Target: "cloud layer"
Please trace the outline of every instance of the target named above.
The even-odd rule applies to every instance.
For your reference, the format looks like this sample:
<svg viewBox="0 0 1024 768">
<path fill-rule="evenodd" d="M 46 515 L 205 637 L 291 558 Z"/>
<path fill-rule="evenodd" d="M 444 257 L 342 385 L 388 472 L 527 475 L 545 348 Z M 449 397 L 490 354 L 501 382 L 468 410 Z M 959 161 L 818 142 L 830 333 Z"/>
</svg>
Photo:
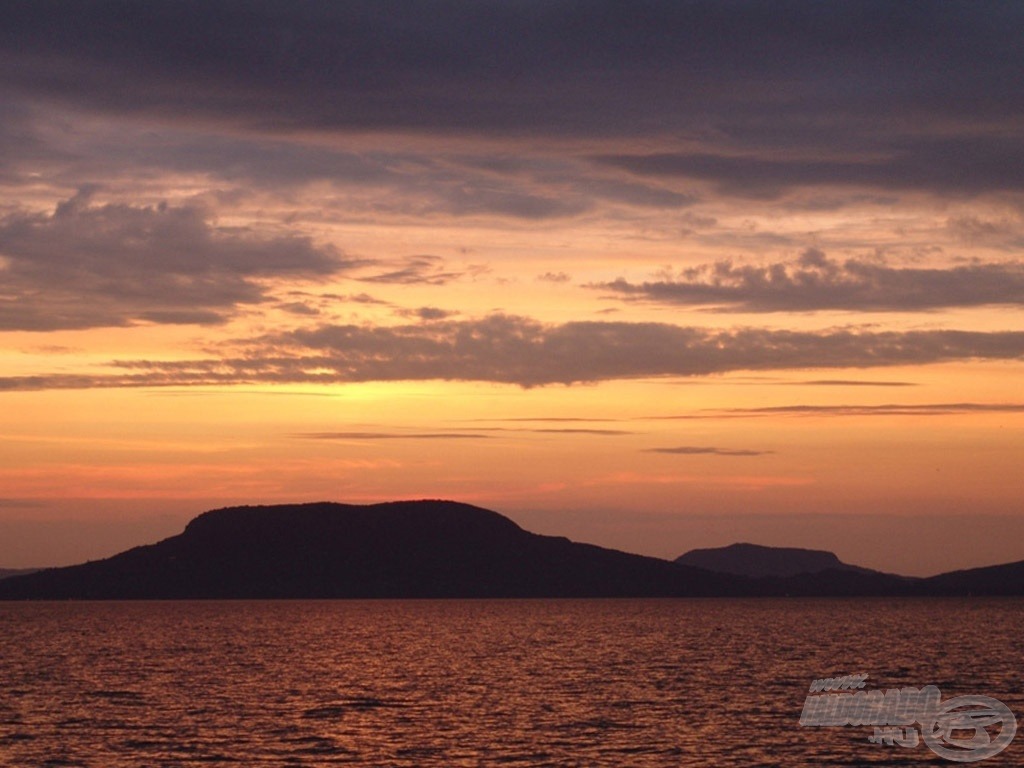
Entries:
<svg viewBox="0 0 1024 768">
<path fill-rule="evenodd" d="M 421 380 L 450 380 L 507 383 L 525 387 L 659 376 L 699 376 L 743 370 L 863 368 L 981 359 L 1014 360 L 1024 359 L 1024 332 L 910 331 L 875 332 L 843 330 L 808 332 L 756 329 L 716 330 L 655 323 L 575 322 L 549 325 L 528 318 L 498 314 L 474 320 L 451 320 L 395 326 L 335 325 L 268 335 L 240 343 L 235 355 L 181 362 L 126 360 L 112 364 L 121 372 L 98 376 L 51 375 L 0 378 L 0 389 L 29 389 L 65 387 L 318 382 L 322 383 Z"/>
<path fill-rule="evenodd" d="M 0 30 L 0 99 L 13 105 L 0 144 L 33 150 L 33 137 L 18 130 L 18 109 L 43 105 L 115 118 L 135 118 L 282 137 L 305 133 L 384 133 L 452 139 L 599 139 L 615 145 L 639 138 L 656 150 L 594 153 L 595 163 L 641 178 L 684 178 L 709 182 L 741 195 L 767 195 L 795 186 L 850 185 L 961 195 L 1024 189 L 1024 152 L 1019 141 L 1024 74 L 1019 66 L 1019 37 L 1024 11 L 1017 3 L 988 3 L 982 13 L 971 4 L 778 2 L 773 4 L 665 1 L 499 4 L 455 0 L 419 5 L 391 2 L 305 2 L 288 6 L 185 1 L 61 3 L 44 0 L 7 6 Z M 517 216 L 542 217 L 577 204 L 569 199 L 480 186 L 461 195 L 457 184 L 446 191 L 451 207 L 504 208 Z M 304 167 L 309 176 L 332 168 L 299 153 L 288 162 L 268 158 L 262 167 L 275 176 Z M 385 171 L 352 155 L 334 172 L 369 176 Z M 207 151 L 204 166 L 223 164 L 223 153 Z M 254 160 L 250 155 L 223 169 L 228 173 Z"/>
<path fill-rule="evenodd" d="M 821 250 L 807 249 L 797 260 L 760 266 L 734 264 L 730 259 L 685 268 L 672 278 L 636 284 L 622 279 L 594 286 L 630 297 L 668 304 L 721 307 L 747 312 L 813 311 L 817 310 L 890 311 L 921 311 L 952 307 L 972 307 L 988 305 L 1024 305 L 1024 261 L 964 265 L 947 268 L 897 268 L 879 260 L 853 258 L 841 261 L 827 257 Z"/>
</svg>

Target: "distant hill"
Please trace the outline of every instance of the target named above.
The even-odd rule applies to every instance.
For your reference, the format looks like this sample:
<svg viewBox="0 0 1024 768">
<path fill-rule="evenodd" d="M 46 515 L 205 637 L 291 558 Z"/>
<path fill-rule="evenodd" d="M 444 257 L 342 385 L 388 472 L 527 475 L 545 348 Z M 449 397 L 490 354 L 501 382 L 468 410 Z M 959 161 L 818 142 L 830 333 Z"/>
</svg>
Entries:
<svg viewBox="0 0 1024 768">
<path fill-rule="evenodd" d="M 760 547 L 761 560 L 745 559 L 745 568 L 759 567 L 760 578 L 722 572 L 530 533 L 496 512 L 451 501 L 414 501 L 360 506 L 330 503 L 226 508 L 207 512 L 192 520 L 181 534 L 98 561 L 0 579 L 0 599 L 198 599 L 597 597 L 950 595 L 1024 595 L 1024 562 L 945 574 L 928 579 L 913 579 L 870 571 L 841 563 L 832 553 Z M 749 554 L 751 545 L 733 545 L 729 556 Z M 788 567 L 777 565 L 781 555 Z"/>
<path fill-rule="evenodd" d="M 692 550 L 676 558 L 675 563 L 702 568 L 716 572 L 757 578 L 766 577 L 789 577 L 804 574 L 814 574 L 829 570 L 854 572 L 864 574 L 876 574 L 880 572 L 844 563 L 833 553 L 827 551 L 795 548 L 772 547 L 745 543 L 738 543 L 723 547 Z"/>
<path fill-rule="evenodd" d="M 930 592 L 941 594 L 965 596 L 978 595 L 997 596 L 1024 595 L 1024 561 L 946 573 L 923 580 L 926 589 Z"/>
<path fill-rule="evenodd" d="M 190 522 L 182 534 L 105 559 L 76 566 L 48 570 L 0 581 L 0 598 L 63 599 L 474 597 L 542 597 L 720 595 L 740 593 L 748 589 L 736 578 L 675 565 L 670 562 L 530 533 L 496 512 L 448 501 L 417 501 L 360 506 L 328 503 L 227 508 L 205 513 Z"/>
<path fill-rule="evenodd" d="M 0 568 L 0 579 L 37 572 L 40 569 L 36 568 L 12 569 L 8 569 Z"/>
</svg>

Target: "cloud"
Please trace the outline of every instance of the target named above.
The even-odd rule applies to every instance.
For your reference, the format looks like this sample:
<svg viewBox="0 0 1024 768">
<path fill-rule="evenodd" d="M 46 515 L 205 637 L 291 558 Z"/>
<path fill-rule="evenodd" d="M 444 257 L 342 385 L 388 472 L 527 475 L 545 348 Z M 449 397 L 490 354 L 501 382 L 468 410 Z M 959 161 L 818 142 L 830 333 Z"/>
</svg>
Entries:
<svg viewBox="0 0 1024 768">
<path fill-rule="evenodd" d="M 278 308 L 293 315 L 315 316 L 320 314 L 320 310 L 316 307 L 304 302 L 284 302 L 278 304 Z"/>
<path fill-rule="evenodd" d="M 396 269 L 367 276 L 358 276 L 359 281 L 374 283 L 408 285 L 418 284 L 438 286 L 445 285 L 466 275 L 469 271 L 454 271 L 446 269 L 445 262 L 441 257 L 432 255 L 418 255 L 408 257 L 402 260 Z"/>
<path fill-rule="evenodd" d="M 536 221 L 572 217 L 589 210 L 594 204 L 583 196 L 546 194 L 538 190 L 530 190 L 502 185 L 475 183 L 471 180 L 462 180 L 462 183 L 453 184 L 439 190 L 443 201 L 438 211 L 459 216 L 488 215 L 497 215 Z"/>
<path fill-rule="evenodd" d="M 361 293 L 352 295 L 344 297 L 335 296 L 330 298 L 336 298 L 360 304 L 386 305 L 390 305 L 390 302 L 376 298 L 366 293 Z"/>
<path fill-rule="evenodd" d="M 318 440 L 337 440 L 341 441 L 356 440 L 371 440 L 410 439 L 414 440 L 477 439 L 489 439 L 491 435 L 461 432 L 427 433 L 375 432 L 316 432 L 312 433 L 296 433 L 291 437 Z"/>
<path fill-rule="evenodd" d="M 739 408 L 712 410 L 672 416 L 656 416 L 648 418 L 659 420 L 680 420 L 714 418 L 736 418 L 774 416 L 836 416 L 840 417 L 855 416 L 859 417 L 866 416 L 940 416 L 963 415 L 981 413 L 1024 413 L 1024 403 L 940 403 L 934 404 L 836 405 L 832 406 L 796 405 L 755 408 Z"/>
<path fill-rule="evenodd" d="M 490 421 L 513 422 L 553 422 L 557 423 L 564 422 L 570 423 L 577 422 L 598 422 L 619 421 L 619 419 L 572 417 L 558 417 L 542 416 L 540 417 L 516 417 L 489 419 L 477 419 L 474 421 Z"/>
<path fill-rule="evenodd" d="M 608 429 L 578 428 L 535 428 L 527 430 L 534 433 L 555 434 L 581 434 L 607 436 L 617 436 L 633 434 L 632 432 L 624 430 Z"/>
<path fill-rule="evenodd" d="M 747 457 L 767 455 L 773 453 L 773 451 L 765 451 L 742 449 L 722 449 L 714 447 L 679 446 L 677 447 L 665 447 L 646 449 L 646 452 L 679 455 L 710 455 L 740 457 Z"/>
<path fill-rule="evenodd" d="M 171 128 L 155 137 L 150 131 L 133 130 L 130 124 L 111 129 L 122 139 L 118 144 L 101 131 L 76 142 L 76 156 L 57 164 L 57 178 L 104 172 L 118 178 L 142 173 L 199 176 L 232 187 L 232 191 L 219 193 L 222 200 L 257 192 L 279 195 L 315 185 L 317 192 L 330 191 L 330 202 L 318 210 L 318 216 L 383 217 L 493 217 L 535 221 L 556 220 L 576 216 L 603 200 L 650 208 L 671 208 L 694 203 L 689 197 L 645 183 L 608 179 L 604 169 L 596 179 L 590 162 L 569 157 L 524 173 L 510 170 L 493 170 L 465 158 L 430 146 L 430 141 L 411 142 L 408 148 L 396 149 L 393 141 L 372 142 L 369 151 L 357 151 L 304 137 L 271 138 L 265 135 L 225 134 Z"/>
<path fill-rule="evenodd" d="M 537 276 L 536 280 L 541 281 L 555 283 L 566 283 L 571 281 L 571 276 L 566 273 L 561 271 L 557 272 L 553 272 L 549 271 Z"/>
<path fill-rule="evenodd" d="M 496 314 L 481 318 L 390 326 L 332 324 L 241 340 L 222 357 L 187 361 L 113 360 L 109 373 L 92 376 L 61 374 L 0 378 L 0 390 L 110 386 L 170 386 L 271 383 L 330 383 L 413 380 L 453 380 L 504 383 L 527 387 L 649 377 L 693 377 L 736 371 L 799 370 L 917 365 L 958 360 L 1024 360 L 1024 331 L 982 332 L 948 330 L 871 332 L 862 330 L 788 331 L 752 328 L 724 330 L 655 323 L 589 322 L 546 324 L 524 317 Z"/>
<path fill-rule="evenodd" d="M 136 206 L 118 203 L 92 204 L 93 190 L 86 189 L 59 204 L 51 214 L 15 212 L 0 219 L 0 330 L 54 330 L 127 325 L 143 322 L 173 324 L 209 324 L 222 322 L 240 306 L 266 301 L 264 280 L 276 278 L 316 279 L 359 265 L 331 247 L 315 245 L 309 238 L 297 235 L 270 235 L 251 228 L 217 226 L 206 210 L 192 206 Z"/>
<path fill-rule="evenodd" d="M 974 245 L 985 245 L 1009 250 L 1018 249 L 1024 244 L 1024 232 L 1019 222 L 1004 218 L 995 220 L 982 218 L 975 216 L 964 215 L 949 218 L 946 223 L 946 230 L 957 239 L 966 243 Z"/>
<path fill-rule="evenodd" d="M 947 268 L 895 268 L 880 260 L 850 258 L 844 261 L 829 258 L 821 250 L 810 248 L 795 260 L 770 264 L 766 266 L 736 265 L 729 259 L 687 268 L 665 279 L 637 284 L 621 279 L 593 286 L 629 297 L 658 303 L 727 308 L 732 311 L 761 312 L 835 310 L 876 311 L 925 311 L 951 307 L 974 307 L 988 305 L 1024 305 L 1024 262 L 973 263 Z"/>
<path fill-rule="evenodd" d="M 903 404 L 812 406 L 805 405 L 783 406 L 749 409 L 730 409 L 726 412 L 735 415 L 825 415 L 848 416 L 943 416 L 979 413 L 1024 413 L 1024 404 L 1010 403 L 987 404 L 979 403 L 942 403 L 938 404 Z"/>
<path fill-rule="evenodd" d="M 594 436 L 620 436 L 634 433 L 621 430 L 591 429 L 565 429 L 491 428 L 481 427 L 482 432 L 474 430 L 428 433 L 382 432 L 326 432 L 298 433 L 291 436 L 298 438 L 325 440 L 379 440 L 402 439 L 485 439 L 495 437 L 483 432 L 510 432 L 548 434 L 584 434 Z"/>
<path fill-rule="evenodd" d="M 1001 191 L 1024 192 L 1024 149 L 1018 139 L 996 136 L 930 137 L 923 135 L 913 142 L 890 138 L 886 148 L 864 157 L 843 156 L 838 145 L 833 148 L 834 155 L 825 159 L 799 156 L 782 159 L 750 151 L 740 154 L 719 154 L 706 152 L 602 155 L 593 157 L 597 163 L 625 170 L 642 178 L 702 180 L 715 183 L 721 191 L 743 197 L 771 199 L 794 187 L 849 186 L 891 190 L 924 189 L 955 196 Z"/>
<path fill-rule="evenodd" d="M 673 117 L 732 109 L 747 117 L 771 106 L 784 117 L 836 105 L 837 91 L 859 108 L 884 105 L 930 114 L 953 108 L 939 97 L 946 92 L 962 98 L 981 118 L 1004 114 L 1015 106 L 994 101 L 1021 83 L 1015 56 L 1021 12 L 1014 4 L 1000 4 L 981 15 L 969 7 L 945 7 L 942 13 L 914 4 L 895 9 L 884 3 L 826 6 L 791 3 L 784 8 L 664 2 L 510 5 L 452 1 L 416 7 L 388 2 L 305 3 L 290 10 L 269 6 L 215 8 L 190 1 L 139 4 L 128 17 L 119 4 L 70 5 L 45 1 L 20 5 L 6 13 L 0 43 L 7 87 L 108 111 L 159 114 L 187 108 L 207 117 L 258 117 L 263 128 L 305 127 L 404 128 L 452 126 L 505 131 L 530 126 L 608 131 L 633 123 L 647 124 L 656 108 Z M 881 119 L 889 113 L 850 111 L 850 117 Z M 885 90 L 876 86 L 881 75 L 890 76 Z M 587 125 L 597 113 L 605 117 L 600 125 Z"/>
<path fill-rule="evenodd" d="M 595 436 L 619 436 L 635 434 L 631 431 L 615 429 L 585 428 L 537 428 L 515 427 L 479 427 L 487 431 L 531 433 L 536 434 L 583 434 Z"/>
<path fill-rule="evenodd" d="M 1024 11 L 1018 3 L 990 4 L 982 14 L 969 4 L 843 3 L 726 4 L 715 2 L 482 3 L 454 0 L 419 6 L 389 2 L 307 2 L 290 6 L 159 1 L 123 7 L 122 3 L 65 3 L 42 0 L 6 8 L 0 38 L 0 148 L 41 156 L 33 128 L 23 132 L 21 115 L 36 108 L 167 126 L 281 140 L 262 161 L 241 145 L 167 150 L 159 161 L 246 178 L 340 178 L 371 185 L 403 175 L 401 165 L 354 152 L 332 157 L 290 149 L 297 136 L 389 134 L 451 140 L 595 139 L 597 165 L 626 171 L 633 178 L 593 179 L 592 196 L 657 207 L 687 205 L 691 195 L 636 180 L 683 178 L 709 182 L 738 195 L 770 195 L 794 186 L 863 186 L 887 189 L 923 189 L 947 196 L 1024 189 L 1024 150 L 1019 139 L 1024 73 L 1019 66 L 1019 37 Z M 588 197 L 513 186 L 452 185 L 438 195 L 450 209 L 539 219 L 573 215 L 588 208 Z"/>
<path fill-rule="evenodd" d="M 397 309 L 394 314 L 405 317 L 415 317 L 425 322 L 439 320 L 454 316 L 460 312 L 441 309 L 436 307 L 425 306 L 414 309 Z"/>
<path fill-rule="evenodd" d="M 860 380 L 838 379 L 821 379 L 796 382 L 791 383 L 795 385 L 822 386 L 836 386 L 879 387 L 905 387 L 918 386 L 916 382 L 894 381 L 882 381 Z"/>
</svg>

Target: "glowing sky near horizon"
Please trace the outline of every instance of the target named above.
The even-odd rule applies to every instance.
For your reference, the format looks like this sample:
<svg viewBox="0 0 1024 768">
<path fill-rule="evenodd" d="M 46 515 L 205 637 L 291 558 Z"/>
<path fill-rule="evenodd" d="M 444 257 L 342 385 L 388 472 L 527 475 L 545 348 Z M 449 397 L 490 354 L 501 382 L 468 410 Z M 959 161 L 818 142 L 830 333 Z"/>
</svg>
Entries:
<svg viewBox="0 0 1024 768">
<path fill-rule="evenodd" d="M 444 497 L 497 509 L 531 529 L 665 557 L 738 540 L 833 549 L 845 560 L 909 574 L 1024 559 L 1024 389 L 1024 70 L 1018 64 L 1024 7 L 1010 3 L 436 3 L 9 2 L 0 11 L 0 567 L 73 563 L 177 532 L 188 517 L 222 504 Z"/>
</svg>

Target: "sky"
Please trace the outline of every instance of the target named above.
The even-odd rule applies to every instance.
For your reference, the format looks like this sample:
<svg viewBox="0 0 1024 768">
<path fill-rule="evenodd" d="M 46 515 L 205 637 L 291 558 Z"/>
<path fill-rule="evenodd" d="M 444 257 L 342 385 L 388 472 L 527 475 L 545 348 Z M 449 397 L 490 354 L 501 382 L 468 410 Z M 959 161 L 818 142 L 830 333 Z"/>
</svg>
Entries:
<svg viewBox="0 0 1024 768">
<path fill-rule="evenodd" d="M 1024 69 L 1020 65 L 1024 5 L 1013 2 L 240 2 L 10 2 L 0 7 L 0 567 L 67 565 L 173 535 L 202 510 L 234 504 L 448 498 L 493 508 L 531 530 L 661 557 L 736 541 L 830 549 L 848 562 L 916 576 L 1024 558 Z"/>
</svg>

